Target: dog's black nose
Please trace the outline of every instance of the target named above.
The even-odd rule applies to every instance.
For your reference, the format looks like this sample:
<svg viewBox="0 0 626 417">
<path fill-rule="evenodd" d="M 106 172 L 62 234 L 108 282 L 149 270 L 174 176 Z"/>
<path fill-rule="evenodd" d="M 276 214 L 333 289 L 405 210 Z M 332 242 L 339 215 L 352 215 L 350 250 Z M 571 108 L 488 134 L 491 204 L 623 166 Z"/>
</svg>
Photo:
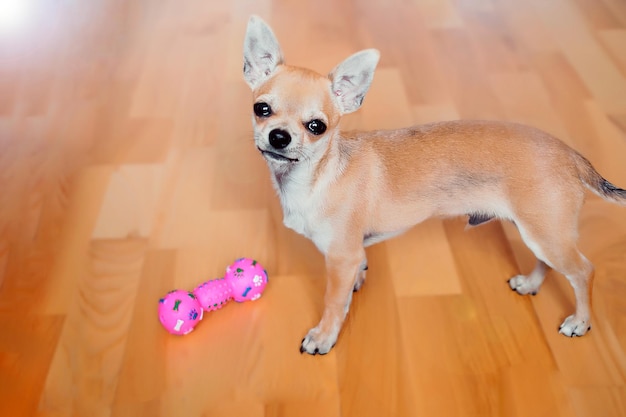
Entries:
<svg viewBox="0 0 626 417">
<path fill-rule="evenodd" d="M 289 133 L 283 130 L 277 129 L 273 129 L 269 134 L 269 139 L 270 145 L 276 149 L 283 149 L 289 145 L 291 141 L 291 137 Z"/>
</svg>

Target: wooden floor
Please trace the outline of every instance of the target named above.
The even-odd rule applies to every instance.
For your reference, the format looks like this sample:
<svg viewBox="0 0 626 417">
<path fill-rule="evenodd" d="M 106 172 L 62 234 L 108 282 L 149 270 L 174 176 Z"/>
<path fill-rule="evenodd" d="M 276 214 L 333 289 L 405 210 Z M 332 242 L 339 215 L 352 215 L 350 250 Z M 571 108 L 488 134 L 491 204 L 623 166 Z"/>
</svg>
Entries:
<svg viewBox="0 0 626 417">
<path fill-rule="evenodd" d="M 376 47 L 382 52 L 380 65 L 362 110 L 344 120 L 346 129 L 395 127 L 443 119 L 476 118 L 520 121 L 548 130 L 587 156 L 607 179 L 626 187 L 626 4 L 621 0 L 485 0 L 297 1 L 128 0 L 8 0 L 4 4 L 26 7 L 11 20 L 0 6 L 0 416 L 298 416 L 396 416 L 617 417 L 626 413 L 626 209 L 590 196 L 581 216 L 580 246 L 596 267 L 594 329 L 584 338 L 568 339 L 557 334 L 558 324 L 573 311 L 573 293 L 563 276 L 551 273 L 537 297 L 521 297 L 507 288 L 506 279 L 532 267 L 534 261 L 512 225 L 492 223 L 466 231 L 465 219 L 430 220 L 400 238 L 369 248 L 370 269 L 366 286 L 358 293 L 336 348 L 327 357 L 299 355 L 299 342 L 320 317 L 325 280 L 322 257 L 311 243 L 282 226 L 282 215 L 263 161 L 251 142 L 251 93 L 242 78 L 242 41 L 249 14 L 259 14 L 273 26 L 289 63 L 325 72 L 357 49 Z M 157 319 L 158 298 L 173 288 L 191 288 L 205 280 L 221 276 L 227 264 L 242 256 L 256 257 L 267 269 L 271 280 L 262 299 L 209 313 L 191 335 L 176 338 L 163 330 Z"/>
</svg>

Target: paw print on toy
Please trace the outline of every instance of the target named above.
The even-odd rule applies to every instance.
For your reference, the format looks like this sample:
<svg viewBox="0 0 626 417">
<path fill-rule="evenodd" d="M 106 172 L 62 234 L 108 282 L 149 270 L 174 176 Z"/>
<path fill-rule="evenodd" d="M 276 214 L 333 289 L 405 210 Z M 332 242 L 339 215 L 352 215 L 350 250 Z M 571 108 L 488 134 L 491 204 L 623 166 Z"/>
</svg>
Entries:
<svg viewBox="0 0 626 417">
<path fill-rule="evenodd" d="M 265 278 L 259 275 L 255 275 L 253 279 L 253 283 L 255 287 L 258 287 L 265 284 L 266 281 Z"/>
</svg>

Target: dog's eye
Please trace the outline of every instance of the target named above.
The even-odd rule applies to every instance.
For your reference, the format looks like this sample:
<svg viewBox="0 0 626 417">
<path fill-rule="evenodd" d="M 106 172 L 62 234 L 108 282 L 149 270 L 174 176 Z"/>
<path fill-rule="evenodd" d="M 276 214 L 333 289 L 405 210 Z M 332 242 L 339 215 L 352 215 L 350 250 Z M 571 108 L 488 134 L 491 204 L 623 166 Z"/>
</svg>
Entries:
<svg viewBox="0 0 626 417">
<path fill-rule="evenodd" d="M 254 110 L 255 115 L 258 117 L 264 118 L 268 117 L 272 114 L 272 110 L 270 106 L 267 103 L 263 102 L 258 102 L 260 103 L 255 103 L 253 108 Z"/>
<path fill-rule="evenodd" d="M 320 120 L 318 118 L 307 123 L 306 126 L 309 131 L 315 135 L 319 135 L 323 134 L 326 130 L 326 125 Z"/>
</svg>

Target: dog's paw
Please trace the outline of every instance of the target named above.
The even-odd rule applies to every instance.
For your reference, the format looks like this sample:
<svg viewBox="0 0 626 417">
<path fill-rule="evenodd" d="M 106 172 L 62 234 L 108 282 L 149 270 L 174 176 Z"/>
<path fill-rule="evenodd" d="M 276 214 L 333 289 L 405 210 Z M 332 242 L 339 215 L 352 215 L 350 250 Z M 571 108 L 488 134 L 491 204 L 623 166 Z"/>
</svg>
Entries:
<svg viewBox="0 0 626 417">
<path fill-rule="evenodd" d="M 582 336 L 588 332 L 592 328 L 588 320 L 584 320 L 578 319 L 573 315 L 571 315 L 564 320 L 559 329 L 559 333 L 569 337 Z"/>
<path fill-rule="evenodd" d="M 313 355 L 319 354 L 324 355 L 328 353 L 335 345 L 337 338 L 337 334 L 332 334 L 326 335 L 321 333 L 316 326 L 316 328 L 311 329 L 301 343 L 300 353 L 307 353 Z"/>
<path fill-rule="evenodd" d="M 526 294 L 536 295 L 539 289 L 540 285 L 535 284 L 527 277 L 523 275 L 518 275 L 508 280 L 508 283 L 511 289 L 521 295 L 528 295 Z"/>
</svg>

